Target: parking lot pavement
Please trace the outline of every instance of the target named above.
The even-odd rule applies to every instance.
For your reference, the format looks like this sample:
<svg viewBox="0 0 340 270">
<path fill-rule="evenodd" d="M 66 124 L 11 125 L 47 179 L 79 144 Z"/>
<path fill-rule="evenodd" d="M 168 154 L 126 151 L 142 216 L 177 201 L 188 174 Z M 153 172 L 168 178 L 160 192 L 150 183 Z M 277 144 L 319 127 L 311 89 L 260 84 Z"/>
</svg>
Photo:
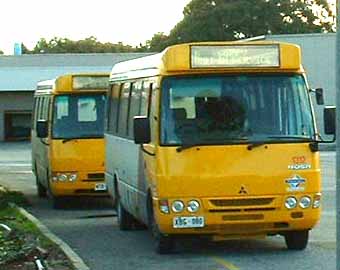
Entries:
<svg viewBox="0 0 340 270">
<path fill-rule="evenodd" d="M 273 237 L 262 240 L 229 241 L 224 243 L 208 243 L 199 240 L 185 241 L 178 245 L 175 254 L 161 256 L 154 253 L 152 239 L 149 232 L 145 230 L 129 231 L 119 231 L 115 214 L 108 200 L 91 200 L 87 201 L 75 200 L 62 210 L 53 210 L 47 199 L 39 199 L 36 195 L 34 178 L 30 171 L 30 144 L 16 146 L 12 144 L 4 151 L 0 144 L 0 183 L 15 189 L 22 190 L 29 198 L 32 203 L 28 210 L 41 220 L 49 229 L 63 240 L 87 263 L 91 270 L 136 269 L 158 270 L 162 269 L 193 269 L 198 270 L 213 269 L 245 270 L 250 269 L 273 270 L 299 269 L 318 270 L 335 270 L 335 171 L 335 152 L 321 152 L 323 183 L 323 210 L 320 224 L 311 231 L 311 241 L 305 251 L 287 251 L 282 237 Z"/>
</svg>

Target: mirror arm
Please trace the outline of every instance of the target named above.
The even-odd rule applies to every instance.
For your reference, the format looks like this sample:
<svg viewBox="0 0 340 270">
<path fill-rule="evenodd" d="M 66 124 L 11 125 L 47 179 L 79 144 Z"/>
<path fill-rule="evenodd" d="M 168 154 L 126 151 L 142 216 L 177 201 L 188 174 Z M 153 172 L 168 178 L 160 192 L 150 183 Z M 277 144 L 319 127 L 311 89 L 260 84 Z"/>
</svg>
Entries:
<svg viewBox="0 0 340 270">
<path fill-rule="evenodd" d="M 41 139 L 40 137 L 40 142 L 45 145 L 48 146 L 51 144 L 45 142 L 42 137 Z"/>
<path fill-rule="evenodd" d="M 151 156 L 156 156 L 156 154 L 148 151 L 145 149 L 143 144 L 139 145 L 141 146 L 141 150 L 145 153 Z"/>
<path fill-rule="evenodd" d="M 326 144 L 330 143 L 334 143 L 336 140 L 336 134 L 333 135 L 333 139 L 331 140 L 324 140 L 321 135 L 322 134 L 316 134 L 316 136 L 318 136 L 320 140 L 316 142 L 321 143 L 326 143 Z"/>
</svg>

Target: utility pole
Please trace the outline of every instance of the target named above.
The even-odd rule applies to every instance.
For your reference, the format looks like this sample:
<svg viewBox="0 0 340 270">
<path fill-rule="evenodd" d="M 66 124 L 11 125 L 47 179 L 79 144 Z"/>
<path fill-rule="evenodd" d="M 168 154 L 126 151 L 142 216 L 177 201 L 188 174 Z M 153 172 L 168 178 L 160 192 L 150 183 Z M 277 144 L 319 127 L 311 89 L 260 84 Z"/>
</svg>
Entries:
<svg viewBox="0 0 340 270">
<path fill-rule="evenodd" d="M 340 270 L 340 142 L 339 138 L 340 130 L 340 5 L 338 0 L 336 4 L 337 6 L 337 23 L 336 46 L 336 101 L 336 105 L 337 109 L 336 110 L 337 114 L 336 119 L 336 129 L 337 129 L 336 133 L 338 138 L 336 141 L 336 244 L 337 242 L 336 249 L 336 266 L 337 270 Z"/>
</svg>

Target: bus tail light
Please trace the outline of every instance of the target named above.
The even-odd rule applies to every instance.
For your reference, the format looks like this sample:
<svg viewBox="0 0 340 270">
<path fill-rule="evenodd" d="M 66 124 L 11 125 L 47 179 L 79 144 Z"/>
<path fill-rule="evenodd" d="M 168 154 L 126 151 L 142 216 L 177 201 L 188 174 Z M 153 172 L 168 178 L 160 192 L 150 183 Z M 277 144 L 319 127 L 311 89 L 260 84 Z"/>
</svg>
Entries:
<svg viewBox="0 0 340 270">
<path fill-rule="evenodd" d="M 163 199 L 159 200 L 159 208 L 162 213 L 168 214 L 170 213 L 168 201 L 167 199 Z"/>
</svg>

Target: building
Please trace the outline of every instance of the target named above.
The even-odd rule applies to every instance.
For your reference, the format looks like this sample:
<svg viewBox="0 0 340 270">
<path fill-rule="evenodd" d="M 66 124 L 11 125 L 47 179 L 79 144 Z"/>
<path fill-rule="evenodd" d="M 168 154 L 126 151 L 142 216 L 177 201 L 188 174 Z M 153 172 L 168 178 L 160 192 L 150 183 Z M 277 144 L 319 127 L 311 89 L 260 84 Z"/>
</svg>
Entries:
<svg viewBox="0 0 340 270">
<path fill-rule="evenodd" d="M 33 101 L 33 92 L 38 81 L 50 79 L 62 74 L 74 72 L 89 72 L 93 71 L 102 72 L 109 72 L 114 64 L 121 61 L 143 56 L 148 54 L 136 53 L 119 53 L 117 54 L 48 54 L 12 56 L 0 56 L 0 141 L 27 138 L 29 134 L 31 113 Z M 336 87 L 336 79 L 335 72 L 336 68 L 335 59 L 336 33 L 319 33 L 316 34 L 267 35 L 253 38 L 250 40 L 273 40 L 298 44 L 302 49 L 302 58 L 304 67 L 307 72 L 308 80 L 310 88 L 323 88 L 325 96 L 325 105 L 335 105 Z M 315 99 L 313 98 L 317 121 L 320 133 L 323 134 L 323 106 L 319 106 L 315 104 Z M 323 136 L 328 139 L 332 138 Z"/>
<path fill-rule="evenodd" d="M 33 103 L 33 95 L 37 82 L 43 80 L 52 79 L 60 75 L 68 73 L 97 72 L 110 72 L 115 63 L 126 60 L 144 56 L 149 54 L 143 53 L 107 53 L 103 54 L 46 54 L 26 55 L 0 56 L 0 141 L 28 139 L 30 135 L 31 118 Z"/>
<path fill-rule="evenodd" d="M 266 35 L 248 39 L 249 40 L 272 40 L 297 44 L 301 47 L 303 66 L 307 73 L 307 78 L 310 88 L 323 88 L 324 90 L 325 105 L 336 106 L 336 37 L 336 33 L 317 33 L 315 34 L 298 34 L 276 35 Z M 319 131 L 324 139 L 332 140 L 332 136 L 325 136 L 323 130 L 324 130 L 323 119 L 323 110 L 324 106 L 316 105 L 314 97 L 313 102 Z"/>
</svg>

